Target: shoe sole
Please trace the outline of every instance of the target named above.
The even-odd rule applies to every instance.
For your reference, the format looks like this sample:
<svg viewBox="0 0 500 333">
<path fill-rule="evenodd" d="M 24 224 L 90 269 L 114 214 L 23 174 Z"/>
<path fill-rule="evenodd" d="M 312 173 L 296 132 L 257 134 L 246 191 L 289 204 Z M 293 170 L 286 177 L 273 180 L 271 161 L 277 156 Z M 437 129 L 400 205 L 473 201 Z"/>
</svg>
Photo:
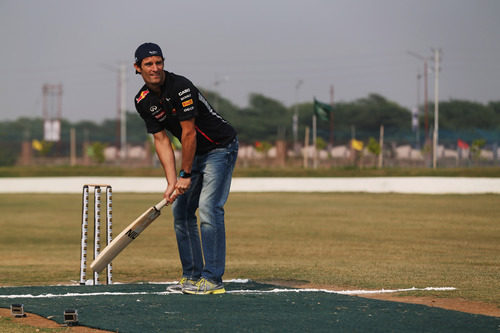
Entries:
<svg viewBox="0 0 500 333">
<path fill-rule="evenodd" d="M 221 289 L 212 290 L 206 291 L 197 291 L 183 290 L 181 291 L 185 294 L 196 295 L 201 295 L 218 294 L 222 294 L 226 293 L 225 287 Z"/>
</svg>

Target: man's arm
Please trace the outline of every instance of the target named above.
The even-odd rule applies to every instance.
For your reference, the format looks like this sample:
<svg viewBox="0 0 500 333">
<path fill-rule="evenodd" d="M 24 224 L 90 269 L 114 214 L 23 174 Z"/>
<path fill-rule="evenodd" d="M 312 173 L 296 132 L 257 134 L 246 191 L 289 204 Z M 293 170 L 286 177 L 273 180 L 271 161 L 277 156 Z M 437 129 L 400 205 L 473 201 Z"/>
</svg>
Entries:
<svg viewBox="0 0 500 333">
<path fill-rule="evenodd" d="M 196 150 L 196 138 L 195 117 L 187 120 L 179 122 L 182 128 L 182 136 L 181 140 L 182 146 L 182 164 L 181 168 L 187 173 L 191 173 L 192 169 L 192 165 Z M 181 194 L 185 192 L 189 187 L 191 183 L 191 178 L 180 178 L 177 183 L 175 187 Z"/>
<path fill-rule="evenodd" d="M 169 201 L 167 202 L 172 203 L 175 198 L 170 198 L 175 188 L 177 180 L 176 172 L 175 167 L 175 156 L 172 147 L 171 142 L 168 136 L 164 130 L 153 134 L 154 140 L 155 149 L 161 164 L 164 170 L 165 175 L 167 182 L 167 188 L 165 192 L 164 197 Z"/>
</svg>

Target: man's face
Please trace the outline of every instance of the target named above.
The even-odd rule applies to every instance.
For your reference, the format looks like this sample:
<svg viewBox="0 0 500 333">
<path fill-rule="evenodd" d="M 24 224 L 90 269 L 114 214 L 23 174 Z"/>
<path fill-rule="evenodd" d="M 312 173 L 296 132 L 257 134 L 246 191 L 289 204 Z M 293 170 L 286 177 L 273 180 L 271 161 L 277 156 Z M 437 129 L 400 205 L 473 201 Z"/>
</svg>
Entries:
<svg viewBox="0 0 500 333">
<path fill-rule="evenodd" d="M 163 83 L 165 78 L 165 74 L 163 70 L 164 66 L 164 62 L 161 56 L 152 56 L 143 59 L 141 65 L 134 64 L 134 66 L 141 75 L 143 79 L 147 86 L 154 87 L 161 86 Z"/>
</svg>

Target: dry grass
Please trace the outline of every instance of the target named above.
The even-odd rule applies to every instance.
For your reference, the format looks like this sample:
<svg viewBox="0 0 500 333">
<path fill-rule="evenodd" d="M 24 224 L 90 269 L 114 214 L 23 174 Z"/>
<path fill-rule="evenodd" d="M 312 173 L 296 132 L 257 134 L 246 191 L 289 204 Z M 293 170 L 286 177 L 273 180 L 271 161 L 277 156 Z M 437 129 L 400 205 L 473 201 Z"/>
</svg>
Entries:
<svg viewBox="0 0 500 333">
<path fill-rule="evenodd" d="M 249 278 L 262 281 L 267 280 L 301 281 L 350 288 L 397 288 L 439 286 L 454 286 L 458 291 L 436 294 L 448 297 L 459 297 L 500 305 L 498 290 L 500 286 L 500 195 L 440 195 L 289 193 L 233 193 L 227 205 L 228 258 L 225 278 Z M 21 195 L 0 195 L 1 218 L 0 225 L 0 285 L 43 285 L 76 282 L 79 274 L 81 199 L 78 195 Z M 114 262 L 114 280 L 119 282 L 175 280 L 179 278 L 180 270 L 170 211 L 167 207 L 161 217 L 123 252 Z M 157 194 L 115 194 L 113 198 L 114 218 L 114 235 L 118 234 L 134 218 L 160 199 Z"/>
<path fill-rule="evenodd" d="M 418 167 L 387 167 L 380 169 L 367 166 L 361 169 L 353 166 L 339 167 L 320 167 L 316 169 L 288 166 L 283 168 L 279 167 L 245 167 L 238 165 L 235 170 L 234 177 L 396 177 L 410 177 L 429 176 L 452 177 L 500 177 L 500 166 L 483 167 L 439 168 L 435 169 Z M 42 166 L 38 165 L 28 166 L 14 166 L 0 166 L 0 177 L 46 177 L 91 176 L 165 177 L 161 167 L 132 168 L 128 166 L 105 165 L 95 166 Z"/>
</svg>

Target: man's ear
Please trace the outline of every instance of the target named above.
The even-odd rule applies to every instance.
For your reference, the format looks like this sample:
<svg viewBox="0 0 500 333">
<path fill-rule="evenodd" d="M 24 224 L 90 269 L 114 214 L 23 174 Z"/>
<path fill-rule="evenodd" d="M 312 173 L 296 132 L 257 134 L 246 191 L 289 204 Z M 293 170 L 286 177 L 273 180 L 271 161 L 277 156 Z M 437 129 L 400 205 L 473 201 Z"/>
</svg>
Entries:
<svg viewBox="0 0 500 333">
<path fill-rule="evenodd" d="M 135 63 L 134 62 L 134 67 L 136 71 L 136 73 L 140 74 L 141 72 L 141 70 L 139 66 Z"/>
</svg>

